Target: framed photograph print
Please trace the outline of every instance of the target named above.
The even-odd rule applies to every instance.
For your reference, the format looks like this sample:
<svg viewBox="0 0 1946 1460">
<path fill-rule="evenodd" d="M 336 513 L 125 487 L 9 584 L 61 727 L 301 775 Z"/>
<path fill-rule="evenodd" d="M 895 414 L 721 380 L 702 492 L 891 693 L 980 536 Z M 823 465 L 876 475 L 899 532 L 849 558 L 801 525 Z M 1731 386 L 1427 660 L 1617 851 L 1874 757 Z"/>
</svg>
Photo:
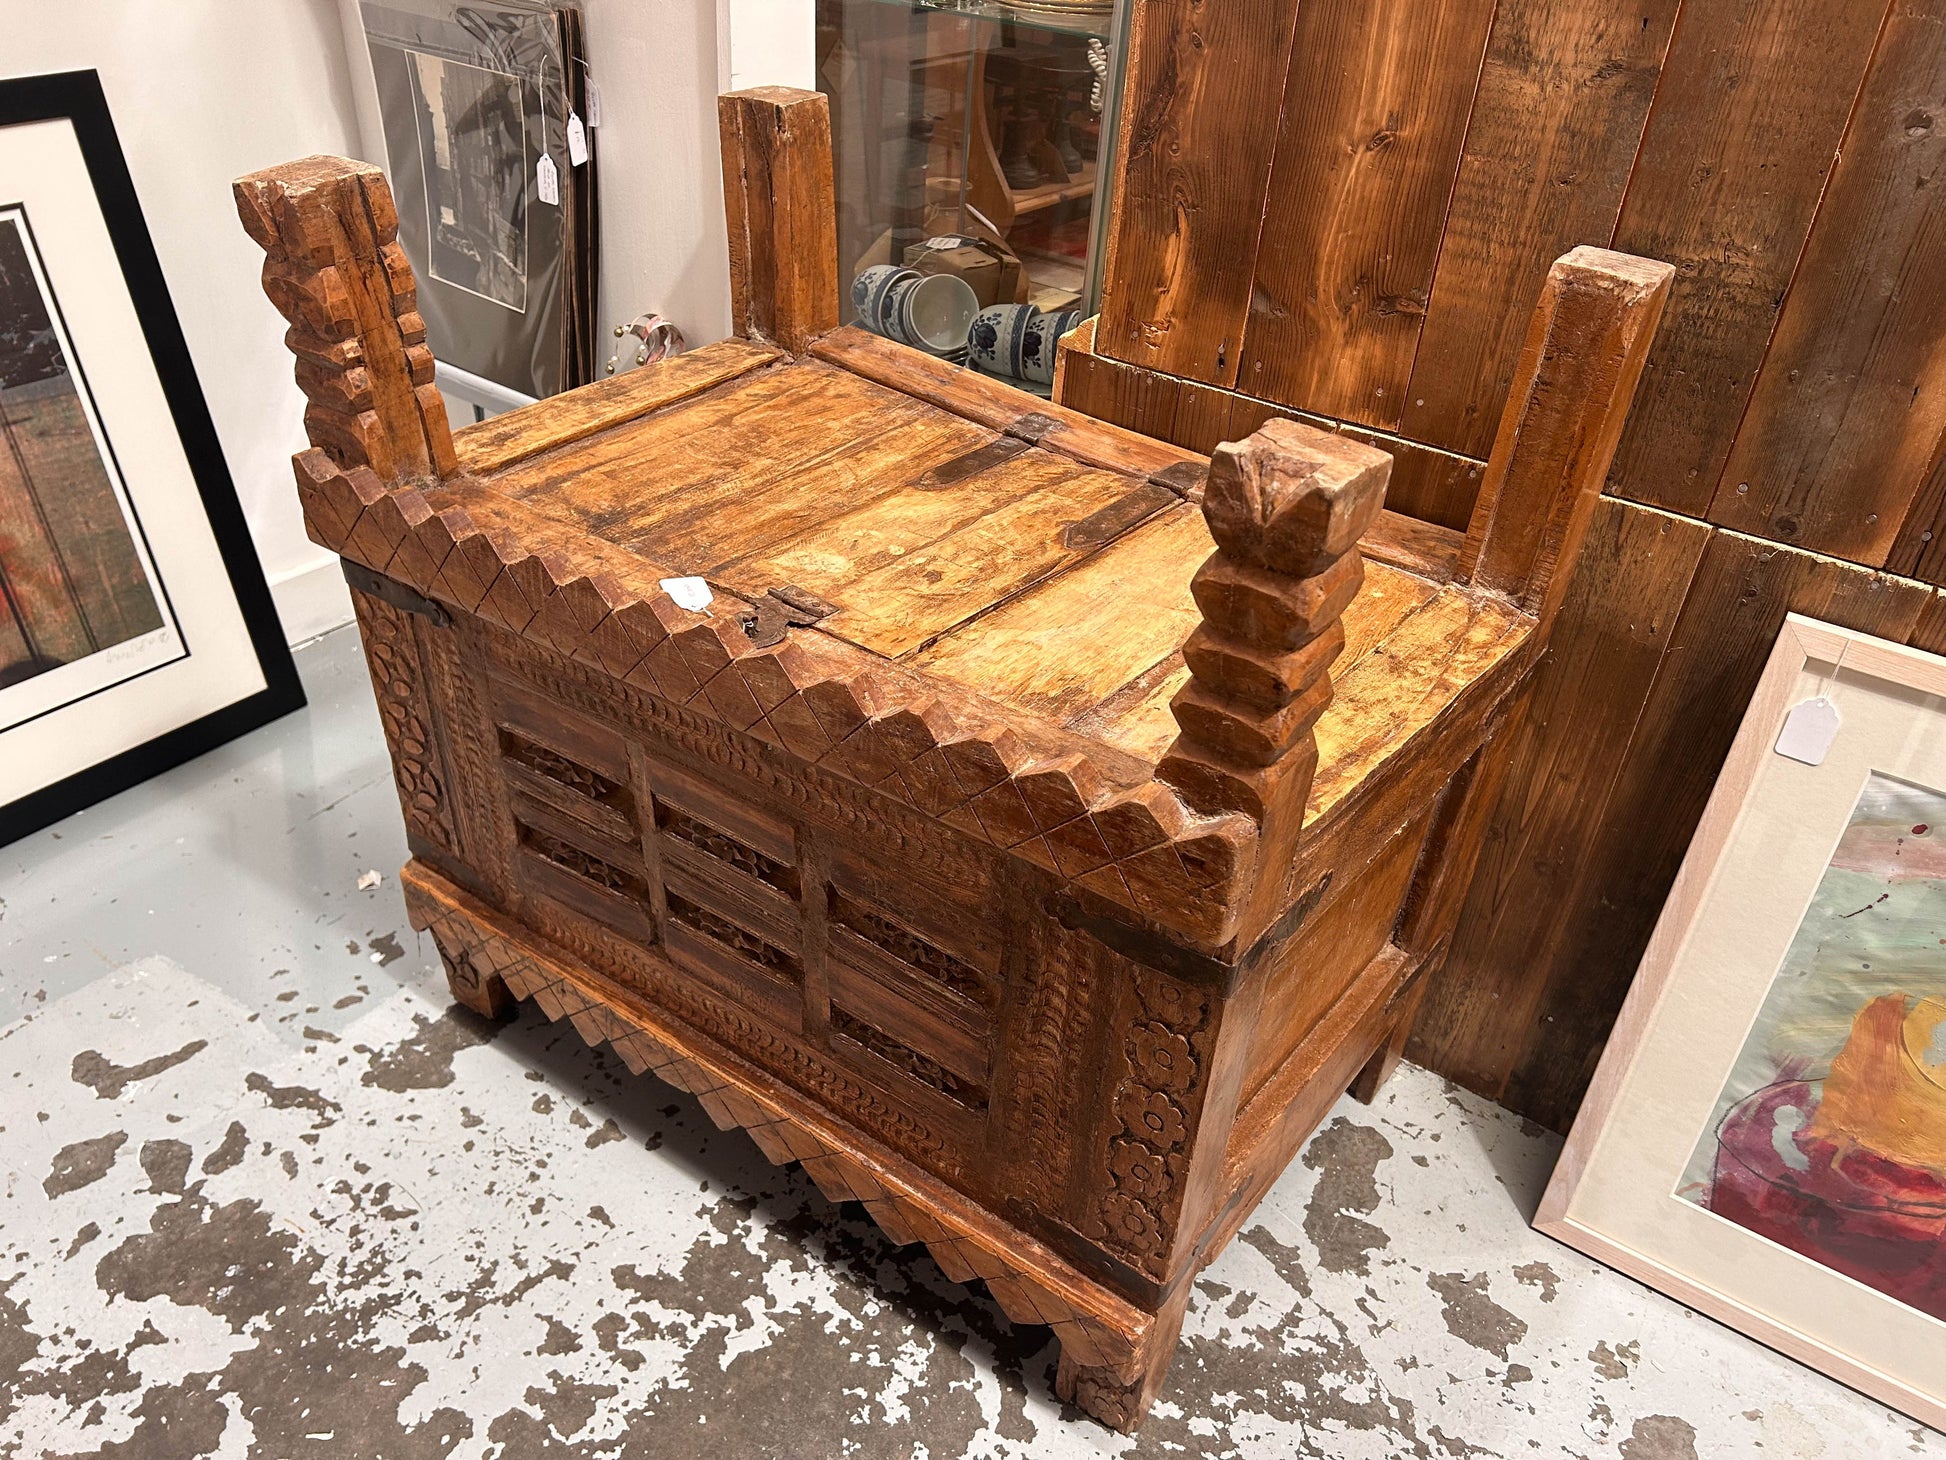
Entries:
<svg viewBox="0 0 1946 1460">
<path fill-rule="evenodd" d="M 1936 1428 L 1946 1428 L 1946 659 L 1793 615 L 1781 631 L 1535 1220 L 1537 1228 Z"/>
<path fill-rule="evenodd" d="M 441 361 L 526 396 L 541 397 L 586 381 L 568 365 L 569 313 L 564 285 L 574 275 L 571 196 L 584 170 L 569 156 L 570 80 L 557 9 L 538 0 L 459 3 L 455 0 L 366 0 L 361 10 L 402 242 L 419 278 L 419 308 Z"/>
<path fill-rule="evenodd" d="M 302 705 L 304 699 L 137 202 L 97 77 L 85 72 L 0 81 L 0 843 L 8 842 Z"/>
</svg>

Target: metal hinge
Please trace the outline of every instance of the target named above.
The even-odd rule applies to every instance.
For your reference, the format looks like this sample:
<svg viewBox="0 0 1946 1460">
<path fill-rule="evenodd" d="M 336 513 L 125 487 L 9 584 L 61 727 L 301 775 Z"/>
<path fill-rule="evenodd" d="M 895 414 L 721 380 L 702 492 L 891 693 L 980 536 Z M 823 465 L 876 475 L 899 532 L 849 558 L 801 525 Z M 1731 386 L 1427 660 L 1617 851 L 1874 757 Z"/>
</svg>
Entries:
<svg viewBox="0 0 1946 1460">
<path fill-rule="evenodd" d="M 342 558 L 341 563 L 344 577 L 350 587 L 406 612 L 426 618 L 437 626 L 446 627 L 452 623 L 449 614 L 440 604 L 425 597 L 406 584 L 376 572 L 349 558 Z"/>
</svg>

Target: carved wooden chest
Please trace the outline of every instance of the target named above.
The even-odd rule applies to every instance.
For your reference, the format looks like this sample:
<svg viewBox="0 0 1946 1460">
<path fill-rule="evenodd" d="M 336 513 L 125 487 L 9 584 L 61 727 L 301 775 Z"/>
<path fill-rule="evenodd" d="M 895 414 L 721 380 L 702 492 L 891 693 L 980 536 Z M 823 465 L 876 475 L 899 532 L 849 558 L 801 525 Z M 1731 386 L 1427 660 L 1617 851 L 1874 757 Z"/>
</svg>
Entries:
<svg viewBox="0 0 1946 1460">
<path fill-rule="evenodd" d="M 403 875 L 414 922 L 435 938 L 459 1000 L 492 1015 L 525 998 L 683 1090 L 838 1199 L 859 1199 L 895 1241 L 924 1241 L 955 1280 L 984 1280 L 1009 1316 L 1057 1330 L 1060 1393 L 1115 1427 L 1137 1425 L 1168 1366 L 1194 1274 L 1222 1247 L 1340 1092 L 1384 1078 L 1447 941 L 1503 767 L 1496 740 L 1546 639 L 1667 288 L 1663 266 L 1581 249 L 1550 276 L 1471 532 L 1463 537 L 1381 511 L 1388 456 L 1344 437 L 1281 421 L 1206 460 L 1050 406 L 839 324 L 823 99 L 768 90 L 723 98 L 724 158 L 739 338 L 449 434 L 383 177 L 340 159 L 313 159 L 241 180 L 236 191 L 311 402 L 297 479 L 311 536 L 345 558 L 414 853 Z"/>
</svg>

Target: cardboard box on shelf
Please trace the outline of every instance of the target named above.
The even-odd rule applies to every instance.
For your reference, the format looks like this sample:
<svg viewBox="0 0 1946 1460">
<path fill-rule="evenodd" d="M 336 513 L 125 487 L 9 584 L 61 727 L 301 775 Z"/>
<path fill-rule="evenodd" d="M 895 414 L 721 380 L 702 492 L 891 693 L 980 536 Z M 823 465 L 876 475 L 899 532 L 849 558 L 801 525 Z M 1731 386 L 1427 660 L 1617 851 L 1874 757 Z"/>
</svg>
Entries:
<svg viewBox="0 0 1946 1460">
<path fill-rule="evenodd" d="M 971 236 L 954 234 L 930 238 L 904 247 L 903 263 L 923 274 L 953 273 L 969 284 L 983 308 L 999 302 L 1027 302 L 1027 279 L 1018 258 L 995 243 Z"/>
</svg>

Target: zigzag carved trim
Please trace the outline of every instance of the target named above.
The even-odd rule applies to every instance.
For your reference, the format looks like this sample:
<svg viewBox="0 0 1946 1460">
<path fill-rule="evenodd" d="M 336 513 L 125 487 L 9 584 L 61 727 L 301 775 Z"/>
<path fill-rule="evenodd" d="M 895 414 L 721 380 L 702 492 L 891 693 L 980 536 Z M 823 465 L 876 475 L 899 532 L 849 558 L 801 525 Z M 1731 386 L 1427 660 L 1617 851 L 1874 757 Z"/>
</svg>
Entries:
<svg viewBox="0 0 1946 1460">
<path fill-rule="evenodd" d="M 719 1129 L 744 1129 L 768 1160 L 780 1166 L 797 1161 L 832 1202 L 858 1201 L 896 1244 L 923 1242 L 948 1278 L 961 1283 L 982 1282 L 1011 1321 L 1049 1325 L 1074 1363 L 1122 1376 L 1131 1369 L 1153 1320 L 1040 1245 L 915 1173 L 903 1179 L 896 1171 L 897 1158 L 860 1156 L 865 1138 L 842 1135 L 817 1113 L 797 1106 L 761 1076 L 745 1077 L 733 1062 L 705 1052 L 625 991 L 514 924 L 416 860 L 400 874 L 412 925 L 431 934 L 448 964 L 460 964 L 481 986 L 481 1001 L 491 1003 L 495 978 L 519 999 L 535 1001 L 553 1020 L 567 1019 L 590 1046 L 609 1045 L 637 1075 L 647 1071 L 695 1097 Z"/>
<path fill-rule="evenodd" d="M 585 538 L 568 550 L 535 554 L 526 548 L 520 506 L 466 483 L 428 493 L 414 487 L 389 489 L 368 469 L 342 470 L 315 448 L 294 458 L 307 528 L 314 541 L 439 600 L 655 695 L 775 744 L 797 758 L 879 792 L 1152 920 L 1214 947 L 1233 930 L 1255 860 L 1257 824 L 1239 813 L 1199 815 L 1137 765 L 1054 727 L 1022 724 L 969 694 L 957 695 L 814 631 L 791 629 L 781 643 L 758 648 L 732 611 L 690 614 L 654 587 L 638 588 L 646 564 Z"/>
</svg>

